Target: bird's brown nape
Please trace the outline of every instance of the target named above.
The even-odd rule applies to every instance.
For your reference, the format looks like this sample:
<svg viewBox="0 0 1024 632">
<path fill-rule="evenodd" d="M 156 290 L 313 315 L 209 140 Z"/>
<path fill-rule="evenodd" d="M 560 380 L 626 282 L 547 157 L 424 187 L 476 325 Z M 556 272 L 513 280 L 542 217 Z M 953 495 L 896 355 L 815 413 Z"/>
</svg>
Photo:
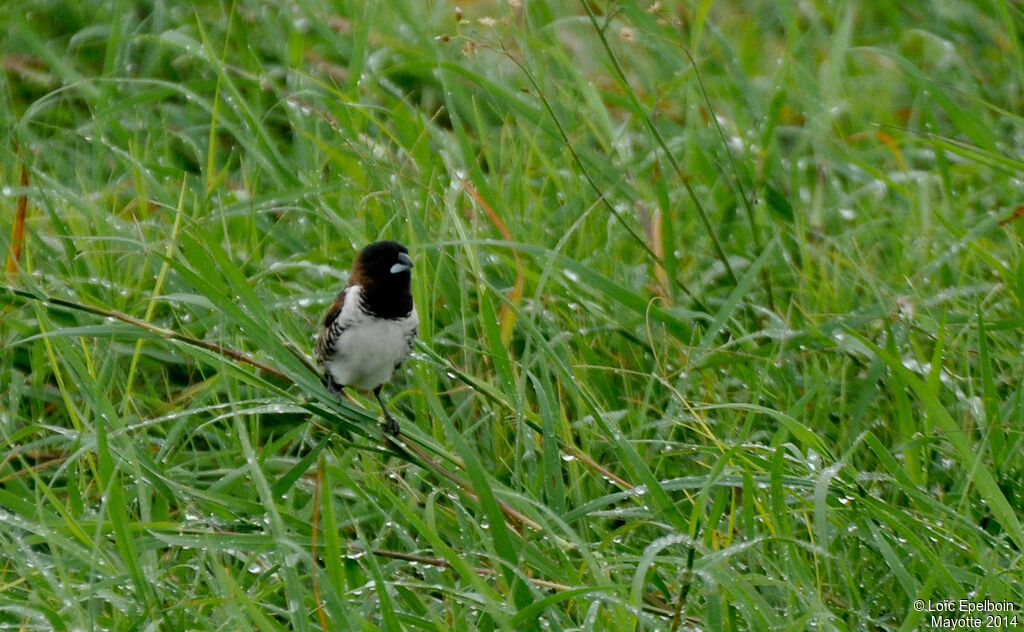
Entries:
<svg viewBox="0 0 1024 632">
<path fill-rule="evenodd" d="M 348 282 L 348 285 L 359 285 L 365 287 L 373 283 L 373 280 L 368 271 L 366 263 L 364 261 L 364 251 L 359 253 L 352 266 Z"/>
</svg>

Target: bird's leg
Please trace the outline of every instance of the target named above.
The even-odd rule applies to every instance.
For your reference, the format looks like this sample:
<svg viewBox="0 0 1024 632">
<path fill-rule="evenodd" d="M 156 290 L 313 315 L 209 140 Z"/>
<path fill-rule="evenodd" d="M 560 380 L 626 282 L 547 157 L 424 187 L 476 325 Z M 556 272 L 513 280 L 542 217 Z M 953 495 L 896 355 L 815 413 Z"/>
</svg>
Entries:
<svg viewBox="0 0 1024 632">
<path fill-rule="evenodd" d="M 345 389 L 344 385 L 337 383 L 329 374 L 325 373 L 321 379 L 322 382 L 325 387 L 340 400 L 346 400 L 349 402 L 354 403 L 353 399 Z"/>
<path fill-rule="evenodd" d="M 382 385 L 376 387 L 373 392 L 382 409 L 385 418 L 384 423 L 384 428 L 386 433 L 393 436 L 397 436 L 400 431 L 399 425 L 387 408 L 381 396 Z"/>
</svg>

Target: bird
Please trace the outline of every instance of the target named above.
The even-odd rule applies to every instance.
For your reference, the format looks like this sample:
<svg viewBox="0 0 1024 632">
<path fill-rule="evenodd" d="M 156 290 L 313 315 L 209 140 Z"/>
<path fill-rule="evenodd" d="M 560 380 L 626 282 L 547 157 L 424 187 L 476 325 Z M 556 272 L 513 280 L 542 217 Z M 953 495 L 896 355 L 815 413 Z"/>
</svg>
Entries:
<svg viewBox="0 0 1024 632">
<path fill-rule="evenodd" d="M 347 285 L 341 290 L 324 316 L 316 342 L 316 356 L 325 387 L 340 398 L 345 396 L 344 389 L 349 386 L 373 393 L 381 407 L 384 417 L 384 431 L 393 436 L 399 435 L 399 424 L 391 414 L 381 396 L 381 390 L 410 353 L 418 333 L 418 317 L 410 288 L 412 261 L 405 246 L 395 241 L 386 240 L 372 243 L 364 247 L 354 259 Z"/>
</svg>

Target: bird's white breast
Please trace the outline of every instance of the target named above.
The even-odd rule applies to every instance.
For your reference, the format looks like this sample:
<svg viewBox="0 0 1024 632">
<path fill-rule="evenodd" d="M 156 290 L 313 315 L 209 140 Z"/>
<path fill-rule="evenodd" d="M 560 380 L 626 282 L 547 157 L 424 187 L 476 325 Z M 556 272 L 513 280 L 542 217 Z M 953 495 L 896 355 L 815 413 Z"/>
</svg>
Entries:
<svg viewBox="0 0 1024 632">
<path fill-rule="evenodd" d="M 371 390 L 387 382 L 391 377 L 395 369 L 409 354 L 418 324 L 418 317 L 414 306 L 408 316 L 398 319 L 385 319 L 372 317 L 360 308 L 360 286 L 352 286 L 347 289 L 341 313 L 337 317 L 340 326 L 344 329 L 335 342 L 334 352 L 323 364 L 337 384 Z"/>
</svg>

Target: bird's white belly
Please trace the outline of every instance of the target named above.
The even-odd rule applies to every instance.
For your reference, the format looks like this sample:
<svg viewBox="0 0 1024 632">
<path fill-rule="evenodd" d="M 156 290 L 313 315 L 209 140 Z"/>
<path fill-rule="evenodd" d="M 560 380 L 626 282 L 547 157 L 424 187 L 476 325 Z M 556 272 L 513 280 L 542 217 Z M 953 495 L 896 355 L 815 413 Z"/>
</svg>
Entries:
<svg viewBox="0 0 1024 632">
<path fill-rule="evenodd" d="M 410 351 L 410 332 L 416 327 L 417 319 L 415 310 L 406 318 L 391 320 L 373 319 L 361 314 L 342 333 L 335 344 L 335 352 L 325 366 L 336 383 L 346 386 L 350 385 L 365 390 L 371 390 L 389 381 L 397 365 L 401 363 Z"/>
</svg>

